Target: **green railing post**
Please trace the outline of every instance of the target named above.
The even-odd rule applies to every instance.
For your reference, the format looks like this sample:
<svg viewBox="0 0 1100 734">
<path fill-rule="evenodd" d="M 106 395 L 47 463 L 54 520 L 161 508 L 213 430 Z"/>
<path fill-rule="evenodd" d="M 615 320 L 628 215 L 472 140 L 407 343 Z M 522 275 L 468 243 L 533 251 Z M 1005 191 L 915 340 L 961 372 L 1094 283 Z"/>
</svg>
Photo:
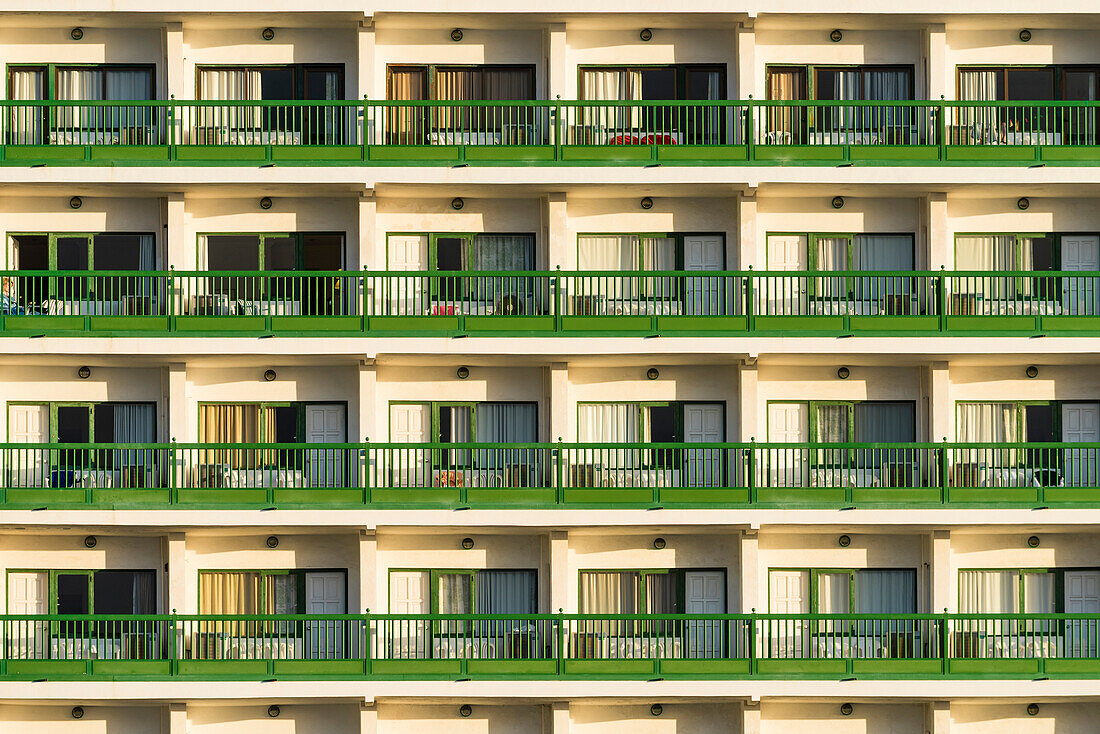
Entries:
<svg viewBox="0 0 1100 734">
<path fill-rule="evenodd" d="M 561 267 L 559 263 L 556 267 L 555 275 L 551 278 L 553 296 L 555 333 L 561 333 L 563 330 L 562 305 L 562 296 L 561 292 L 562 286 L 562 280 Z"/>
<path fill-rule="evenodd" d="M 757 470 L 757 451 L 755 441 L 755 437 L 750 437 L 750 446 L 745 450 L 748 455 L 747 467 L 748 471 L 748 476 L 747 480 L 749 489 L 749 501 L 751 505 L 756 505 L 758 501 Z"/>
<path fill-rule="evenodd" d="M 755 102 L 751 93 L 748 98 L 744 113 L 744 127 L 746 143 L 746 151 L 747 161 L 751 162 L 755 162 L 755 136 L 754 132 L 755 112 Z"/>
<path fill-rule="evenodd" d="M 942 440 L 943 444 L 940 449 L 940 458 L 939 462 L 940 466 L 941 504 L 948 504 L 950 499 L 949 491 L 950 473 L 950 467 L 949 450 L 946 436 Z"/>
<path fill-rule="evenodd" d="M 370 110 L 368 102 L 368 96 L 364 93 L 363 100 L 360 104 L 361 120 L 360 132 L 361 136 L 361 158 L 364 163 L 369 162 L 368 131 L 368 117 Z"/>
<path fill-rule="evenodd" d="M 937 135 L 939 143 L 939 161 L 944 162 L 948 159 L 946 154 L 947 142 L 946 103 L 942 94 L 937 106 L 934 108 L 937 112 Z"/>
<path fill-rule="evenodd" d="M 941 674 L 945 676 L 949 674 L 949 648 L 950 636 L 948 628 L 949 622 L 949 617 L 947 609 L 945 608 L 939 622 L 940 627 L 939 632 L 939 637 L 941 664 Z"/>
<path fill-rule="evenodd" d="M 564 615 L 563 610 L 560 606 L 556 616 L 557 640 L 557 673 L 559 677 L 564 676 L 565 672 L 565 662 L 566 658 L 565 651 L 565 645 L 566 639 L 564 625 Z"/>
<path fill-rule="evenodd" d="M 750 616 L 747 621 L 748 633 L 748 655 L 750 675 L 755 676 L 758 674 L 759 665 L 758 667 L 759 659 L 757 653 L 757 647 L 758 633 L 757 626 L 760 620 L 756 613 L 755 606 L 750 610 Z"/>
<path fill-rule="evenodd" d="M 177 159 L 177 154 L 176 147 L 178 144 L 178 137 L 175 128 L 176 127 L 175 100 L 174 95 L 170 95 L 169 102 L 167 106 L 166 123 L 167 128 L 166 133 L 166 141 L 168 145 L 168 158 L 171 162 Z"/>
<path fill-rule="evenodd" d="M 939 325 L 941 333 L 947 333 L 947 308 L 948 300 L 947 295 L 945 266 L 941 265 L 939 274 L 935 276 L 938 292 L 937 297 L 939 313 Z"/>
<path fill-rule="evenodd" d="M 176 438 L 172 437 L 168 451 L 169 495 L 169 504 L 172 505 L 178 504 L 178 491 L 177 472 L 182 463 L 177 452 Z"/>
<path fill-rule="evenodd" d="M 370 319 L 372 314 L 369 308 L 371 294 L 368 293 L 369 286 L 371 281 L 368 271 L 368 266 L 363 264 L 360 276 L 361 282 L 362 315 L 361 326 L 364 334 L 368 333 L 370 329 Z"/>
<path fill-rule="evenodd" d="M 554 133 L 555 137 L 554 146 L 554 161 L 561 162 L 563 158 L 562 152 L 563 146 L 564 122 L 562 116 L 563 108 L 560 101 L 560 95 L 556 95 L 556 101 L 553 108 L 555 120 L 554 125 Z"/>
<path fill-rule="evenodd" d="M 179 665 L 180 643 L 176 609 L 172 609 L 172 611 L 167 622 L 168 641 L 169 649 L 168 651 L 170 676 L 174 677 L 179 674 Z"/>
<path fill-rule="evenodd" d="M 363 631 L 363 640 L 362 644 L 365 646 L 364 657 L 365 673 L 369 676 L 373 675 L 373 643 L 374 637 L 370 611 L 369 607 L 364 609 L 362 617 Z"/>
<path fill-rule="evenodd" d="M 557 448 L 555 450 L 556 456 L 556 464 L 557 484 L 555 496 L 557 505 L 564 504 L 565 500 L 564 490 L 566 472 L 565 467 L 564 448 L 562 443 L 563 439 L 559 435 Z"/>
<path fill-rule="evenodd" d="M 754 333 L 756 329 L 755 324 L 755 311 L 754 307 L 755 295 L 755 275 L 753 271 L 753 265 L 748 265 L 748 275 L 744 279 L 744 293 L 745 302 L 744 307 L 746 315 L 746 328 L 749 333 Z"/>
<path fill-rule="evenodd" d="M 359 480 L 362 485 L 362 495 L 364 504 L 369 506 L 372 501 L 372 482 L 374 474 L 371 469 L 371 448 L 369 442 L 369 437 L 364 437 L 363 444 L 359 450 L 362 464 L 362 472 L 359 473 Z"/>
</svg>

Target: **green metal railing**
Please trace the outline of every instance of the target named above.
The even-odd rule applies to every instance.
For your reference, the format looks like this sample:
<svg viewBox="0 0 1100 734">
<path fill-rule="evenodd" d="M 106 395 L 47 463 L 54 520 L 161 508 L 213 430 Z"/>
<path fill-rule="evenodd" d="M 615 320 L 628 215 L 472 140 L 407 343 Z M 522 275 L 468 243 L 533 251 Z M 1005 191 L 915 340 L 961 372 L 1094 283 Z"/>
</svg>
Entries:
<svg viewBox="0 0 1100 734">
<path fill-rule="evenodd" d="M 733 615 L 550 615 L 40 615 L 0 616 L 0 635 L 4 643 L 0 677 L 49 676 L 62 679 L 99 676 L 161 678 L 180 676 L 251 679 L 274 677 L 450 678 L 456 675 L 493 678 L 587 678 L 636 679 L 654 675 L 684 678 L 837 678 L 855 675 L 883 678 L 1018 678 L 1036 674 L 1069 678 L 1100 678 L 1100 616 L 1083 614 Z"/>
<path fill-rule="evenodd" d="M 435 271 L 425 272 L 267 271 L 261 272 L 103 271 L 52 271 L 0 270 L 0 333 L 19 334 L 29 331 L 96 332 L 220 333 L 262 330 L 295 330 L 303 334 L 393 335 L 431 331 L 531 334 L 678 332 L 724 335 L 763 333 L 906 333 L 1040 332 L 1095 333 L 1100 315 L 1100 272 L 1052 271 L 852 271 L 778 272 L 758 271 L 502 272 Z"/>
<path fill-rule="evenodd" d="M 0 507 L 79 507 L 146 506 L 242 507 L 592 506 L 780 507 L 939 506 L 1100 506 L 1100 443 L 898 443 L 794 444 L 746 443 L 552 444 L 174 444 L 0 444 Z"/>
<path fill-rule="evenodd" d="M 895 163 L 1048 161 L 1052 163 L 1096 160 L 1099 102 L 1064 101 L 965 102 L 953 101 L 749 101 L 738 101 L 340 101 L 0 101 L 0 162 L 22 162 L 39 157 L 74 163 L 125 160 L 131 163 L 275 160 L 304 164 L 494 162 L 631 164 L 650 159 L 674 163 L 827 163 L 842 160 Z M 112 149 L 130 148 L 129 154 L 113 157 Z M 303 151 L 319 148 L 330 150 L 310 156 Z"/>
</svg>

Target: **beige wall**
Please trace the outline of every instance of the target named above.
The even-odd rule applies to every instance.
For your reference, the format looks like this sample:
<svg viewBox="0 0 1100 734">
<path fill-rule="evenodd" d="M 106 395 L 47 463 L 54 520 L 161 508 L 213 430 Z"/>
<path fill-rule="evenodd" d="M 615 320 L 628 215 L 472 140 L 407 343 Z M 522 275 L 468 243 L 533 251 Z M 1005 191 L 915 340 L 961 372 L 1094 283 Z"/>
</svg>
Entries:
<svg viewBox="0 0 1100 734">
<path fill-rule="evenodd" d="M 1040 703 L 1040 713 L 1033 717 L 1026 714 L 1027 701 L 988 704 L 976 703 L 952 703 L 951 708 L 951 734 L 1003 734 L 1008 731 L 1017 734 L 1074 734 L 1096 730 L 1096 723 L 1100 716 L 1100 704 L 1080 702 L 1064 703 Z"/>
<path fill-rule="evenodd" d="M 923 734 L 925 730 L 925 707 L 921 704 L 878 704 L 854 703 L 853 714 L 844 717 L 840 712 L 841 701 L 821 703 L 782 702 L 769 700 L 761 703 L 760 734 L 802 734 L 811 730 L 816 734 Z"/>
<path fill-rule="evenodd" d="M 155 86 L 162 97 L 166 88 L 164 78 L 162 32 L 160 28 L 84 27 L 83 39 L 75 42 L 70 36 L 72 23 L 61 26 L 45 28 L 20 28 L 10 27 L 0 29 L 0 57 L 5 65 L 22 64 L 83 64 L 102 63 L 155 65 Z M 4 97 L 8 96 L 8 71 L 4 69 Z"/>
<path fill-rule="evenodd" d="M 957 66 L 1000 64 L 1006 66 L 1064 64 L 1096 64 L 1095 31 L 1088 29 L 1065 29 L 1031 28 L 1032 40 L 1025 44 L 1018 39 L 1019 28 L 999 28 L 994 30 L 960 29 L 948 24 L 946 36 L 946 57 L 948 73 L 947 90 L 957 90 Z"/>
<path fill-rule="evenodd" d="M 423 734 L 427 732 L 445 731 L 451 734 L 538 734 L 543 731 L 544 707 L 536 704 L 518 705 L 493 705 L 473 704 L 470 717 L 461 717 L 458 712 L 461 702 L 445 704 L 378 703 L 378 734 Z"/>
<path fill-rule="evenodd" d="M 313 734 L 318 731 L 327 734 L 360 734 L 359 705 L 352 703 L 328 703 L 319 704 L 303 704 L 279 703 L 280 713 L 277 718 L 268 717 L 268 704 L 235 706 L 217 705 L 205 706 L 189 704 L 187 714 L 187 730 L 189 734 L 240 734 L 244 732 L 262 732 L 266 734 Z"/>
<path fill-rule="evenodd" d="M 740 705 L 728 703 L 689 703 L 679 704 L 662 702 L 663 711 L 659 717 L 653 716 L 650 711 L 651 703 L 620 705 L 592 704 L 583 703 L 570 705 L 571 734 L 730 734 L 740 731 Z"/>
<path fill-rule="evenodd" d="M 167 714 L 162 706 L 100 706 L 81 703 L 85 715 L 79 720 L 72 718 L 72 706 L 7 704 L 0 705 L 0 730 L 8 734 L 167 734 Z"/>
</svg>

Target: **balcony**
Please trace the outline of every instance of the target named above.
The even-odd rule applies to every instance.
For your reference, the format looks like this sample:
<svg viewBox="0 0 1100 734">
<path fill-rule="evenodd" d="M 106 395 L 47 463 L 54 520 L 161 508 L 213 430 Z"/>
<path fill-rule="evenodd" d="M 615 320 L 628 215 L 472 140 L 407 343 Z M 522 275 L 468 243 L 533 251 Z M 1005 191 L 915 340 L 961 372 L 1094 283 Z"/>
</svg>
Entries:
<svg viewBox="0 0 1100 734">
<path fill-rule="evenodd" d="M 20 336 L 153 336 L 253 336 L 276 333 L 292 336 L 655 336 L 832 336 L 1033 335 L 1090 336 L 1100 333 L 1100 273 L 1070 271 L 954 272 L 884 271 L 772 272 L 759 271 L 532 272 L 320 272 L 40 271 L 0 271 L 0 334 Z"/>
<path fill-rule="evenodd" d="M 275 162 L 286 165 L 647 165 L 835 165 L 845 163 L 876 165 L 1095 165 L 1100 163 L 1098 102 L 810 101 L 453 101 L 167 101 L 0 101 L 0 162 L 9 165 L 254 165 Z"/>
<path fill-rule="evenodd" d="M 646 681 L 657 677 L 687 679 L 889 679 L 996 678 L 1100 678 L 1100 616 L 1083 614 L 801 615 L 291 615 L 287 616 L 199 615 L 0 616 L 5 641 L 0 677 L 12 680 L 61 679 L 360 679 L 565 679 L 592 678 Z"/>
<path fill-rule="evenodd" d="M 1025 443 L 775 444 L 750 443 L 569 444 L 0 444 L 0 465 L 3 471 L 0 506 L 7 509 L 240 508 L 554 508 L 836 508 L 1100 507 L 1100 443 Z"/>
</svg>

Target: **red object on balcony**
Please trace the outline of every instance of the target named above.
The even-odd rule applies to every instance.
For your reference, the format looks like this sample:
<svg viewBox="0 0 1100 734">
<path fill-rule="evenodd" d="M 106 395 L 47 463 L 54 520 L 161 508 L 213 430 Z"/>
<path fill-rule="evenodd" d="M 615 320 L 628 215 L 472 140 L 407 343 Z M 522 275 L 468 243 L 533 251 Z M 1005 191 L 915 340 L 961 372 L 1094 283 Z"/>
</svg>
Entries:
<svg viewBox="0 0 1100 734">
<path fill-rule="evenodd" d="M 437 304 L 432 305 L 432 315 L 456 315 L 456 308 L 454 304 Z"/>
<path fill-rule="evenodd" d="M 611 139 L 609 145 L 652 145 L 656 144 L 665 145 L 674 145 L 676 142 L 672 135 L 665 133 L 658 133 L 654 134 L 640 134 L 618 135 Z"/>
</svg>

